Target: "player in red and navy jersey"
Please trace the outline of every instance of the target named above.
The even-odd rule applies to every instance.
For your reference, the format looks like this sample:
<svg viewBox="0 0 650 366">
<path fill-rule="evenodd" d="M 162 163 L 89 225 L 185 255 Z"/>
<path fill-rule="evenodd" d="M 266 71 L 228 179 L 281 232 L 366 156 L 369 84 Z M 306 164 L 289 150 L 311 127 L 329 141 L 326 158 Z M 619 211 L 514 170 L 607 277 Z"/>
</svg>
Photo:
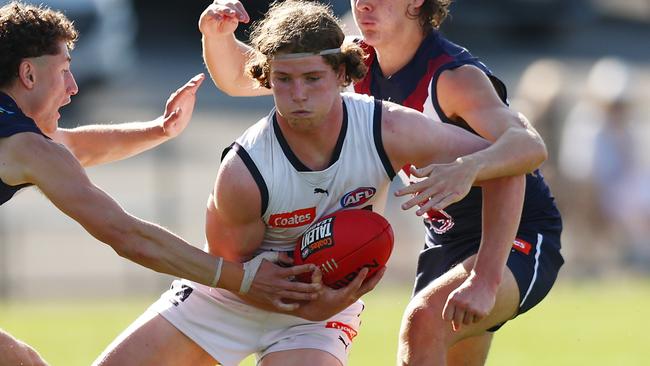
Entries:
<svg viewBox="0 0 650 366">
<path fill-rule="evenodd" d="M 421 181 L 398 191 L 398 195 L 416 195 L 402 205 L 406 209 L 420 204 L 417 214 L 424 215 L 427 232 L 425 247 L 419 259 L 414 296 L 406 311 L 401 329 L 398 364 L 419 365 L 485 364 L 494 331 L 504 323 L 539 303 L 552 287 L 563 261 L 560 251 L 561 218 L 548 187 L 537 169 L 547 155 L 543 141 L 524 116 L 508 108 L 505 85 L 465 49 L 448 40 L 437 30 L 448 14 L 450 0 L 356 0 L 351 3 L 355 20 L 364 37 L 356 40 L 370 54 L 366 62 L 369 70 L 365 78 L 355 84 L 355 90 L 419 110 L 435 120 L 459 126 L 492 142 L 490 147 L 458 159 L 451 164 L 435 165 L 406 170 Z M 212 77 L 219 88 L 231 95 L 263 95 L 269 92 L 256 86 L 242 71 L 248 55 L 248 47 L 234 38 L 233 33 L 239 22 L 250 20 L 241 2 L 218 0 L 206 9 L 198 23 L 203 35 L 204 58 Z M 471 187 L 475 181 L 527 173 L 526 199 L 515 243 L 502 243 L 505 250 L 498 252 L 486 252 L 487 243 L 481 236 L 483 198 L 480 189 Z"/>
</svg>

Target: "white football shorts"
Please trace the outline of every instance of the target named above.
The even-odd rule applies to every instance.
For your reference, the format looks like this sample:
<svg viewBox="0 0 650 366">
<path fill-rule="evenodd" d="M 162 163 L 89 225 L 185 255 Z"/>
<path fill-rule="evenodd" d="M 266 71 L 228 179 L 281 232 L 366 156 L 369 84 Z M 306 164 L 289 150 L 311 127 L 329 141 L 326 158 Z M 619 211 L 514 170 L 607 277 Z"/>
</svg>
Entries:
<svg viewBox="0 0 650 366">
<path fill-rule="evenodd" d="M 298 349 L 315 349 L 327 352 L 334 356 L 345 366 L 353 339 L 357 335 L 360 324 L 360 316 L 364 306 L 360 300 L 328 320 L 320 322 L 313 322 L 298 317 L 262 310 L 247 304 L 230 292 L 205 286 L 188 280 L 175 280 L 172 285 L 171 289 L 162 294 L 161 298 L 148 309 L 158 313 L 201 347 L 224 366 L 235 366 L 251 354 L 255 354 L 258 362 L 266 355 L 274 352 Z"/>
</svg>

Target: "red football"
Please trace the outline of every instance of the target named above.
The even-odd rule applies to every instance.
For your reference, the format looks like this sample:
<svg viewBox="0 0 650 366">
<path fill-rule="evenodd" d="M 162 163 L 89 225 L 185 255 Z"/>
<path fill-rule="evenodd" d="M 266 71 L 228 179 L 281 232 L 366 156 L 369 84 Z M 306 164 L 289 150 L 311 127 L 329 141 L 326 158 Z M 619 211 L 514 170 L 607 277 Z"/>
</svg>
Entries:
<svg viewBox="0 0 650 366">
<path fill-rule="evenodd" d="M 298 241 L 294 256 L 294 264 L 313 263 L 320 267 L 323 274 L 323 283 L 335 289 L 343 287 L 350 283 L 364 266 L 369 268 L 368 278 L 385 266 L 393 250 L 394 236 L 391 226 L 383 216 L 369 210 L 359 209 L 350 209 L 336 212 L 324 217 L 309 228 Z M 303 281 L 309 282 L 309 275 L 298 278 Z"/>
</svg>

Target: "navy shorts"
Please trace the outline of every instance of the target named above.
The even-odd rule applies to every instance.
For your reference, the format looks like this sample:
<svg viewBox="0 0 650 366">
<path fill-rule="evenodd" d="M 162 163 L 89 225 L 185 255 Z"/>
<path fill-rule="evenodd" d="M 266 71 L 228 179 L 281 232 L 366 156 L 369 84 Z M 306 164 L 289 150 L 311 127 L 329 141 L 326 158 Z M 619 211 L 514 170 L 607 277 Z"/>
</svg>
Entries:
<svg viewBox="0 0 650 366">
<path fill-rule="evenodd" d="M 525 224 L 520 227 L 516 238 L 507 261 L 507 266 L 513 274 L 518 285 L 520 296 L 519 308 L 517 315 L 524 313 L 539 303 L 548 294 L 556 279 L 559 271 L 564 262 L 560 250 L 561 246 L 560 239 L 562 228 L 560 220 L 550 220 L 550 221 Z M 414 294 L 420 291 L 433 281 L 448 271 L 453 267 L 479 251 L 480 238 L 475 239 L 435 246 L 426 246 L 419 256 L 414 290 Z M 489 330 L 493 331 L 499 328 L 502 324 Z"/>
</svg>

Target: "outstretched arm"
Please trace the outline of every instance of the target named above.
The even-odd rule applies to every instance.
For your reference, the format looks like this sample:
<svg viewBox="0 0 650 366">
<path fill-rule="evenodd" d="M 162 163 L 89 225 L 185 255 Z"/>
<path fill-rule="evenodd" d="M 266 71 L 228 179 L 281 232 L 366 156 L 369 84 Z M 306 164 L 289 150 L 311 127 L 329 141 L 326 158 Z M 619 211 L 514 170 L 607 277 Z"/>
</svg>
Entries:
<svg viewBox="0 0 650 366">
<path fill-rule="evenodd" d="M 199 28 L 202 34 L 203 59 L 216 86 L 225 93 L 232 96 L 248 96 L 271 95 L 270 89 L 258 87 L 252 78 L 248 77 L 245 73 L 245 65 L 248 59 L 251 48 L 247 45 L 237 40 L 234 34 L 239 22 L 247 23 L 251 20 L 240 1 L 216 0 L 213 4 L 209 5 L 201 15 L 199 22 Z"/>
<path fill-rule="evenodd" d="M 189 244 L 181 238 L 159 226 L 130 215 L 106 193 L 90 182 L 79 162 L 62 146 L 33 133 L 16 134 L 3 142 L 3 152 L 8 168 L 2 170 L 2 179 L 8 184 L 32 183 L 38 187 L 60 210 L 83 226 L 91 235 L 110 246 L 121 256 L 156 271 L 184 278 L 210 286 L 224 288 L 235 292 L 240 291 L 246 272 L 241 263 L 224 261 L 220 266 L 222 259 L 209 254 Z M 307 284 L 298 292 L 294 291 L 296 285 L 287 277 L 313 269 L 308 266 L 292 268 L 281 268 L 269 263 L 259 270 L 253 278 L 250 294 L 258 297 L 267 304 L 273 305 L 278 292 L 289 298 L 305 298 L 304 292 L 315 291 Z"/>
<path fill-rule="evenodd" d="M 66 146 L 77 158 L 82 166 L 86 167 L 124 159 L 141 153 L 179 135 L 189 123 L 192 116 L 196 98 L 196 93 L 205 77 L 202 73 L 194 77 L 172 94 L 167 101 L 163 115 L 152 121 L 108 125 L 92 125 L 69 129 L 59 129 L 49 137 Z"/>
</svg>

